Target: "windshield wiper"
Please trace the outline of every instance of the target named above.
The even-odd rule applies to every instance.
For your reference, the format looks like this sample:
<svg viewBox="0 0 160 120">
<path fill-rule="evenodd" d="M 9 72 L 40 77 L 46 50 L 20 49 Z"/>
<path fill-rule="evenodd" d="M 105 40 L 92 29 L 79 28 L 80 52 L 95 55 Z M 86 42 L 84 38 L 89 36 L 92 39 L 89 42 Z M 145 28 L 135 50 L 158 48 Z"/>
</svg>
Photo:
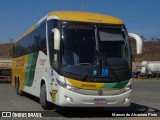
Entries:
<svg viewBox="0 0 160 120">
<path fill-rule="evenodd" d="M 81 78 L 82 79 L 84 79 L 84 81 L 87 75 L 93 68 L 92 64 L 93 66 L 95 63 L 96 61 L 98 66 L 98 61 L 97 63 L 98 59 L 98 55 L 95 55 L 90 65 L 84 73 Z"/>
<path fill-rule="evenodd" d="M 78 63 L 75 65 L 87 65 L 91 66 L 91 64 L 89 63 Z"/>
</svg>

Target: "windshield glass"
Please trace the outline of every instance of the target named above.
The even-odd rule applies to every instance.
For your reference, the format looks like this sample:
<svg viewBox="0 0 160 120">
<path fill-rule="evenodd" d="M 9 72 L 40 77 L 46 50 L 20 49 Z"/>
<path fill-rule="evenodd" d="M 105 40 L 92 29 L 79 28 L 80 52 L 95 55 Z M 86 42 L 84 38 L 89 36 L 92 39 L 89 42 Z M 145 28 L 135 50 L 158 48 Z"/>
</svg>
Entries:
<svg viewBox="0 0 160 120">
<path fill-rule="evenodd" d="M 130 54 L 130 51 L 128 41 L 127 39 L 126 41 L 126 37 L 124 28 L 120 26 L 119 27 L 109 26 L 96 26 L 96 29 L 94 24 L 92 24 L 72 23 L 71 24 L 64 22 L 62 28 L 62 35 L 63 43 L 62 41 L 63 46 L 62 50 L 62 65 L 64 66 L 73 65 L 86 64 L 90 65 L 93 61 L 94 58 L 96 54 L 96 33 L 98 36 L 98 46 L 99 52 L 103 54 L 103 56 L 110 58 L 123 58 L 127 60 L 128 62 Z M 97 30 L 95 33 L 95 29 Z"/>
<path fill-rule="evenodd" d="M 82 76 L 84 76 L 80 78 L 85 78 L 86 76 L 95 77 L 107 77 L 105 76 L 111 77 L 124 76 L 128 75 L 128 77 L 123 79 L 128 79 L 130 76 L 131 63 L 130 50 L 130 45 L 129 45 L 127 33 L 124 26 L 122 25 L 114 25 L 96 24 L 92 23 L 70 22 L 62 22 L 62 36 L 61 51 L 62 69 L 65 73 L 77 75 Z M 104 75 L 103 76 L 104 70 L 109 71 L 108 74 Z"/>
<path fill-rule="evenodd" d="M 120 27 L 105 27 L 99 26 L 101 27 L 98 27 L 99 40 L 99 44 L 100 50 L 105 57 L 116 58 L 124 58 L 128 60 L 129 54 L 128 49 L 129 51 L 128 47 L 129 47 L 127 42 L 124 28 Z"/>
<path fill-rule="evenodd" d="M 63 25 L 63 31 L 62 36 L 63 40 L 62 60 L 62 65 L 65 66 L 71 65 L 84 64 L 90 64 L 92 61 L 95 55 L 95 40 L 94 27 L 91 26 L 86 24 L 65 24 L 67 25 Z"/>
</svg>

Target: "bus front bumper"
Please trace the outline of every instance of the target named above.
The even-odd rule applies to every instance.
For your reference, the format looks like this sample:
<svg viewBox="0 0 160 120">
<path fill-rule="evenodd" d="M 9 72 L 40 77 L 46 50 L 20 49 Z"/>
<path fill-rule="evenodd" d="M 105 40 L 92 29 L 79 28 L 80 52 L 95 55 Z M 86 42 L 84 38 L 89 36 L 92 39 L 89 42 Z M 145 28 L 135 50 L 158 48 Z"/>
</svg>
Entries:
<svg viewBox="0 0 160 120">
<path fill-rule="evenodd" d="M 67 90 L 61 87 L 60 88 L 60 92 L 59 90 L 60 94 L 58 96 L 58 101 L 55 103 L 59 106 L 68 107 L 128 107 L 130 105 L 131 101 L 131 95 L 132 89 L 131 89 L 128 91 L 121 94 L 116 95 L 102 96 L 85 95 L 84 95 Z"/>
</svg>

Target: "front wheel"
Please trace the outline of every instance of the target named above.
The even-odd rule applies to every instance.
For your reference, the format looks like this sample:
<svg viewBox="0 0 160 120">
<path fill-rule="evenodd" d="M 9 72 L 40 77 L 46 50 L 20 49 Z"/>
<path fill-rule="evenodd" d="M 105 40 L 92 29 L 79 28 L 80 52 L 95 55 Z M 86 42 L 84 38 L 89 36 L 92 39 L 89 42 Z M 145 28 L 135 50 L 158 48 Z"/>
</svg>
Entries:
<svg viewBox="0 0 160 120">
<path fill-rule="evenodd" d="M 46 90 L 46 86 L 47 85 L 43 84 L 40 91 L 40 103 L 42 108 L 46 110 L 51 109 L 49 107 L 49 103 L 47 101 L 47 95 Z"/>
</svg>

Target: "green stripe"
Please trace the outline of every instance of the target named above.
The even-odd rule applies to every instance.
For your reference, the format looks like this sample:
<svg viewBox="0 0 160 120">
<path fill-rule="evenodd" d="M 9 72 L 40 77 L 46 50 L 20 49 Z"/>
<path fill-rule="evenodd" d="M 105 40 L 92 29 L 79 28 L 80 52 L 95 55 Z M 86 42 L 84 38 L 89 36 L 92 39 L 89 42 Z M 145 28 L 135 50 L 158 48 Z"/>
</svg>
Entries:
<svg viewBox="0 0 160 120">
<path fill-rule="evenodd" d="M 122 88 L 126 86 L 128 84 L 129 80 L 127 80 L 123 81 L 114 83 L 106 83 L 100 88 Z"/>
<path fill-rule="evenodd" d="M 29 87 L 32 86 L 34 78 L 36 65 L 37 63 L 38 56 L 39 52 L 37 52 L 35 53 L 29 54 L 28 57 L 28 65 L 26 69 L 26 71 L 24 85 L 29 86 Z"/>
</svg>

